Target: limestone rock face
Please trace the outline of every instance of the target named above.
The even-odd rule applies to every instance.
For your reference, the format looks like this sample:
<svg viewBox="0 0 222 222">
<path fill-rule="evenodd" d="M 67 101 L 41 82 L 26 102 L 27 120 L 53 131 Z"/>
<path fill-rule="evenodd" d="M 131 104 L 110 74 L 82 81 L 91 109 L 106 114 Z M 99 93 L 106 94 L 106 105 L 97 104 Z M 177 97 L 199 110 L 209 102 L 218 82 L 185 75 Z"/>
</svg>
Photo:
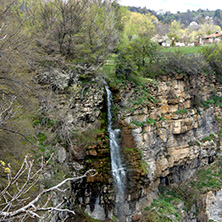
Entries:
<svg viewBox="0 0 222 222">
<path fill-rule="evenodd" d="M 119 106 L 119 110 L 118 114 L 123 123 L 125 132 L 127 125 L 133 137 L 133 144 L 142 152 L 142 160 L 147 171 L 146 176 L 149 180 L 149 186 L 140 189 L 140 198 L 142 198 L 151 192 L 157 190 L 159 185 L 164 184 L 176 183 L 188 179 L 201 167 L 210 163 L 217 153 L 217 143 L 219 139 L 217 135 L 219 130 L 217 119 L 218 114 L 214 105 L 205 108 L 199 105 L 194 107 L 197 97 L 203 100 L 209 100 L 211 91 L 205 84 L 206 80 L 204 76 L 199 76 L 196 80 L 183 78 L 168 78 L 160 80 L 155 84 L 151 82 L 145 86 L 148 87 L 139 92 L 132 87 L 123 86 L 119 91 L 120 96 Z"/>
<path fill-rule="evenodd" d="M 66 158 L 67 153 L 66 155 L 66 149 L 64 147 L 60 146 L 56 146 L 57 150 L 57 159 L 59 163 L 64 163 L 66 159 Z"/>
<path fill-rule="evenodd" d="M 218 222 L 222 222 L 222 190 L 218 190 L 220 191 L 214 191 L 216 192 L 211 191 L 207 193 L 206 200 L 206 213 L 208 217 L 208 220 L 216 221 Z"/>
<path fill-rule="evenodd" d="M 128 216 L 134 221 L 140 221 L 140 212 L 156 198 L 158 187 L 164 184 L 178 183 L 189 178 L 202 166 L 209 164 L 214 158 L 217 153 L 219 139 L 217 134 L 219 130 L 217 120 L 219 113 L 216 107 L 213 104 L 206 108 L 195 105 L 197 100 L 197 96 L 206 101 L 210 98 L 211 90 L 206 84 L 205 76 L 200 76 L 195 81 L 192 79 L 187 79 L 182 75 L 175 78 L 169 78 L 147 83 L 145 87 L 138 88 L 137 86 L 124 84 L 117 89 L 113 89 L 113 96 L 118 117 L 119 123 L 122 127 L 122 156 L 125 157 L 125 165 L 127 169 L 126 193 L 126 197 L 128 204 Z M 111 215 L 110 210 L 115 198 L 115 192 L 112 186 L 112 177 L 110 172 L 105 171 L 110 168 L 109 150 L 102 147 L 104 144 L 97 145 L 106 139 L 104 134 L 104 138 L 100 137 L 98 143 L 86 147 L 84 155 L 88 157 L 85 162 L 85 167 L 87 164 L 92 168 L 99 169 L 104 172 L 93 178 L 87 178 L 86 183 L 74 184 L 73 189 L 80 203 L 85 206 L 86 212 L 93 216 L 94 218 L 103 220 Z M 85 85 L 87 86 L 81 86 L 73 84 L 72 89 L 77 95 L 69 98 L 69 102 L 62 102 L 68 98 L 60 99 L 60 104 L 56 108 L 67 118 L 64 118 L 65 126 L 71 129 L 77 129 L 79 134 L 91 129 L 99 129 L 101 125 L 102 111 L 105 111 L 105 92 L 103 87 Z M 60 162 L 64 161 L 65 155 L 61 154 Z M 211 211 L 209 209 L 209 218 L 213 218 Z M 214 203 L 209 198 L 209 207 Z M 90 134 L 90 139 L 94 136 Z M 74 147 L 75 151 L 79 148 Z"/>
<path fill-rule="evenodd" d="M 108 216 L 109 212 L 112 208 L 110 206 L 114 198 L 114 190 L 112 184 L 111 168 L 109 142 L 105 130 L 106 127 L 105 122 L 106 117 L 102 112 L 106 113 L 105 91 L 103 82 L 95 78 L 81 83 L 80 78 L 76 78 L 69 73 L 61 72 L 57 70 L 52 70 L 42 73 L 40 80 L 42 84 L 47 84 L 51 86 L 55 86 L 55 93 L 48 95 L 48 110 L 50 110 L 48 118 L 54 120 L 58 124 L 53 129 L 59 137 L 58 143 L 55 147 L 56 160 L 60 164 L 69 167 L 65 173 L 77 176 L 83 175 L 88 169 L 95 169 L 98 173 L 93 178 L 89 173 L 85 179 L 77 181 L 71 184 L 72 193 L 78 202 L 80 207 L 96 219 L 104 220 Z M 83 73 L 86 76 L 90 73 Z M 44 178 L 48 179 L 47 174 Z M 70 83 L 71 79 L 74 82 Z"/>
<path fill-rule="evenodd" d="M 67 72 L 62 70 L 56 69 L 52 69 L 52 68 L 48 70 L 46 70 L 41 72 L 39 76 L 39 82 L 42 84 L 50 84 L 54 90 L 63 90 L 68 87 L 70 80 L 75 78 L 75 77 L 74 73 L 70 72 Z"/>
</svg>

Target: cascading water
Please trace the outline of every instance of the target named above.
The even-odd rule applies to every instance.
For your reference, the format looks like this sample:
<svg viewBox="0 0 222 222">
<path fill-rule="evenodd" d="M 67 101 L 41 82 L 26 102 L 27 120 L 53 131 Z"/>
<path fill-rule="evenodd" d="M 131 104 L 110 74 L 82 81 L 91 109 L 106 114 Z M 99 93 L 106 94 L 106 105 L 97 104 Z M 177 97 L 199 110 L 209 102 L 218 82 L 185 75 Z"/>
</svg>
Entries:
<svg viewBox="0 0 222 222">
<path fill-rule="evenodd" d="M 124 209 L 123 205 L 125 202 L 124 194 L 125 190 L 125 179 L 126 173 L 124 168 L 123 167 L 120 154 L 120 132 L 122 132 L 118 129 L 112 129 L 112 120 L 113 118 L 111 110 L 112 100 L 112 94 L 106 82 L 105 83 L 105 87 L 107 94 L 107 103 L 108 111 L 107 109 L 108 119 L 108 124 L 107 128 L 109 135 L 110 144 L 111 160 L 112 175 L 113 175 L 115 185 L 117 190 L 116 195 L 116 207 L 117 213 L 120 217 L 124 217 Z M 123 219 L 120 220 L 123 221 Z"/>
</svg>

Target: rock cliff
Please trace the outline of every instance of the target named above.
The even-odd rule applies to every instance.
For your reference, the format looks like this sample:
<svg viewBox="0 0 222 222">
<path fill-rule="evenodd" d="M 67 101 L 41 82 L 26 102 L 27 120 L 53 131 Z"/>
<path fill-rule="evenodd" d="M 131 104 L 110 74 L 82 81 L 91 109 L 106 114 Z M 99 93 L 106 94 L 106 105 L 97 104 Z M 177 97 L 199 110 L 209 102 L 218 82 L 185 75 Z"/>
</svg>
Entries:
<svg viewBox="0 0 222 222">
<path fill-rule="evenodd" d="M 203 74 L 195 78 L 178 75 L 173 77 L 165 77 L 155 82 L 151 80 L 138 85 L 130 84 L 120 84 L 118 92 L 114 91 L 118 99 L 116 105 L 118 112 L 118 116 L 121 121 L 123 126 L 122 139 L 122 149 L 131 148 L 135 148 L 141 152 L 140 161 L 142 165 L 137 173 L 137 178 L 132 178 L 132 174 L 130 170 L 128 172 L 128 197 L 130 208 L 129 214 L 137 212 L 139 214 L 145 205 L 150 205 L 156 195 L 158 188 L 190 179 L 198 169 L 211 163 L 215 160 L 217 153 L 220 149 L 218 120 L 220 115 L 220 109 L 214 104 L 210 102 L 211 97 L 216 94 L 216 96 L 221 95 L 217 90 L 216 81 L 207 79 Z M 126 135 L 131 144 L 125 142 Z M 130 189 L 130 186 L 136 187 L 138 189 Z M 125 162 L 130 162 L 126 158 Z M 133 155 L 137 155 L 135 151 Z"/>
<path fill-rule="evenodd" d="M 221 209 L 222 203 L 222 190 L 219 190 L 214 192 L 212 191 L 208 192 L 206 198 L 206 213 L 208 217 L 209 220 L 220 222 L 222 221 L 222 207 Z"/>
<path fill-rule="evenodd" d="M 127 206 L 125 210 L 127 217 L 127 221 L 141 221 L 144 208 L 151 205 L 154 199 L 158 197 L 158 193 L 161 188 L 173 184 L 178 184 L 188 180 L 201 168 L 214 162 L 220 149 L 220 137 L 221 113 L 219 99 L 221 95 L 219 87 L 215 79 L 209 79 L 204 75 L 189 77 L 182 75 L 163 77 L 155 81 L 150 79 L 141 79 L 137 82 L 122 81 L 117 84 L 110 83 L 110 87 L 114 97 L 113 112 L 116 118 L 114 125 L 121 127 L 121 146 L 122 158 L 127 169 L 126 194 Z M 112 218 L 115 200 L 115 191 L 112 185 L 113 181 L 110 166 L 110 156 L 108 138 L 106 130 L 106 97 L 103 85 L 96 82 L 86 85 L 73 85 L 72 92 L 78 92 L 70 99 L 69 103 L 65 102 L 57 109 L 65 110 L 70 129 L 75 129 L 71 152 L 74 160 L 79 167 L 80 171 L 92 168 L 98 169 L 98 175 L 93 178 L 88 178 L 72 185 L 72 189 L 81 208 L 95 219 L 105 220 L 105 218 Z M 209 193 L 204 200 L 204 208 L 208 209 L 203 218 L 216 218 L 220 213 L 212 214 L 211 207 L 214 198 L 216 206 L 221 201 L 219 193 Z M 180 208 L 185 221 L 190 221 L 194 214 L 189 212 L 196 212 L 197 205 L 193 205 L 189 210 L 185 211 L 182 203 Z"/>
</svg>

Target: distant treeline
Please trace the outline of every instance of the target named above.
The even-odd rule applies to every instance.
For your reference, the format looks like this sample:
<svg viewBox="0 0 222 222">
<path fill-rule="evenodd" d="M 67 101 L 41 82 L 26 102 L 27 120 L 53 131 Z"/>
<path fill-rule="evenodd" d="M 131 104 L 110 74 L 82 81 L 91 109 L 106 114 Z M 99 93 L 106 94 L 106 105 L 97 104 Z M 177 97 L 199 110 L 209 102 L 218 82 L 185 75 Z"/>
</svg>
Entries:
<svg viewBox="0 0 222 222">
<path fill-rule="evenodd" d="M 187 12 L 182 12 L 172 13 L 169 11 L 156 11 L 145 8 L 147 7 L 140 8 L 142 7 L 129 7 L 130 12 L 135 12 L 143 14 L 150 13 L 158 18 L 158 20 L 162 22 L 162 23 L 169 24 L 174 20 L 179 21 L 186 26 L 187 26 L 193 21 L 195 21 L 199 23 L 199 24 L 203 24 L 206 20 L 206 18 L 212 18 L 213 23 L 216 25 L 222 26 L 222 10 L 220 9 L 216 9 L 218 10 L 211 11 L 207 9 L 205 10 L 199 9 L 196 11 L 192 10 L 187 10 Z"/>
</svg>

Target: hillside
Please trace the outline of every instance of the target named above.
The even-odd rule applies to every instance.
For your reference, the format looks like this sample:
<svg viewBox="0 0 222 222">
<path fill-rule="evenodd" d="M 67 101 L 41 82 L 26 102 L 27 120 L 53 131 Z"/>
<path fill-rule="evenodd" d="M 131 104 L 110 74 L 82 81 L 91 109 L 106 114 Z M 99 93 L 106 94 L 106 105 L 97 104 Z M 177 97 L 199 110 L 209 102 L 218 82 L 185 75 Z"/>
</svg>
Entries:
<svg viewBox="0 0 222 222">
<path fill-rule="evenodd" d="M 222 10 L 220 9 L 218 9 L 214 11 L 200 9 L 196 11 L 192 10 L 193 11 L 188 10 L 187 12 L 182 12 L 172 13 L 168 11 L 166 12 L 150 10 L 146 8 L 134 7 L 129 7 L 129 10 L 133 12 L 135 12 L 143 14 L 150 13 L 158 18 L 158 20 L 164 23 L 170 24 L 173 20 L 179 21 L 187 27 L 190 23 L 194 21 L 200 24 L 204 21 L 206 17 L 209 17 L 213 19 L 214 24 L 221 26 L 222 26 Z"/>
</svg>

